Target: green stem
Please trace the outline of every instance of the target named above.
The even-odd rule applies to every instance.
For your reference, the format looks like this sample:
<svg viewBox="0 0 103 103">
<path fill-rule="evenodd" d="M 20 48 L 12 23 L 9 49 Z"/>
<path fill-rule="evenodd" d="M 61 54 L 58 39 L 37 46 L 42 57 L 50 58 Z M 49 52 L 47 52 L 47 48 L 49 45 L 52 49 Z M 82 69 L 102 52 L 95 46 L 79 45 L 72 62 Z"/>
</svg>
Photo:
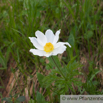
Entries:
<svg viewBox="0 0 103 103">
<path fill-rule="evenodd" d="M 66 78 L 62 72 L 57 64 L 54 59 L 52 55 L 51 57 L 54 63 L 58 69 L 61 74 L 64 78 L 66 81 L 67 79 Z"/>
</svg>

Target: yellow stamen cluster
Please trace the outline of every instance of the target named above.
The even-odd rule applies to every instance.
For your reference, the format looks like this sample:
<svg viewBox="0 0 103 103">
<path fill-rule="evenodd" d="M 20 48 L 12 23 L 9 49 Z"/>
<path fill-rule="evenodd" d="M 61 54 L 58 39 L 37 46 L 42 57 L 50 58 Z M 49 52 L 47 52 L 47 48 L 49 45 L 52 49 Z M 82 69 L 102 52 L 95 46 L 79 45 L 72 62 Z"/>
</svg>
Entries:
<svg viewBox="0 0 103 103">
<path fill-rule="evenodd" d="M 50 43 L 46 43 L 46 45 L 44 47 L 44 51 L 48 53 L 49 52 L 53 51 L 54 47 L 52 43 L 48 42 Z"/>
</svg>

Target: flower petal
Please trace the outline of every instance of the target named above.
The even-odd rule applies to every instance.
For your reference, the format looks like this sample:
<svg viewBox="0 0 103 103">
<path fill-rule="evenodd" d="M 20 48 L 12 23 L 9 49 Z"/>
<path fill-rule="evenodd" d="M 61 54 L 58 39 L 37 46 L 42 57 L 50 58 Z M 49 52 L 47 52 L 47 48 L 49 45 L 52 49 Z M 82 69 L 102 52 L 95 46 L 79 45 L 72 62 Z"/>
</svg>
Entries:
<svg viewBox="0 0 103 103">
<path fill-rule="evenodd" d="M 44 52 L 46 51 L 35 49 L 30 49 L 30 52 L 34 54 L 35 55 L 41 56 L 45 56 L 48 57 L 52 55 L 52 52 L 48 53 Z"/>
<path fill-rule="evenodd" d="M 45 35 L 40 31 L 36 31 L 35 34 L 37 38 L 37 40 L 40 44 L 40 45 L 44 46 L 47 42 L 47 39 Z"/>
<path fill-rule="evenodd" d="M 58 44 L 65 45 L 65 44 L 69 46 L 70 47 L 72 46 L 67 42 L 58 42 Z"/>
<path fill-rule="evenodd" d="M 52 55 L 52 52 L 48 53 L 46 53 L 45 56 L 48 57 Z"/>
<path fill-rule="evenodd" d="M 47 38 L 47 42 L 51 42 L 52 43 L 54 39 L 54 35 L 52 31 L 53 30 L 48 29 L 45 33 L 45 35 Z"/>
<path fill-rule="evenodd" d="M 62 54 L 66 49 L 66 46 L 63 45 L 59 46 L 59 47 L 54 49 L 52 53 L 52 55 Z"/>
<path fill-rule="evenodd" d="M 70 47 L 72 46 L 67 42 L 59 42 L 55 44 L 54 47 L 55 48 L 57 48 L 61 46 L 66 44 L 67 45 Z"/>
<path fill-rule="evenodd" d="M 58 30 L 55 34 L 55 36 L 53 42 L 54 46 L 56 44 L 59 38 L 60 30 Z"/>
<path fill-rule="evenodd" d="M 45 51 L 41 50 L 34 49 L 30 49 L 30 52 L 34 54 L 34 55 L 43 56 L 46 54 Z"/>
<path fill-rule="evenodd" d="M 61 46 L 62 45 L 64 45 L 60 43 L 56 43 L 54 46 L 54 48 L 57 48 Z"/>
<path fill-rule="evenodd" d="M 39 44 L 36 38 L 34 37 L 29 37 L 30 40 L 37 49 L 42 50 L 43 50 L 43 46 Z"/>
</svg>

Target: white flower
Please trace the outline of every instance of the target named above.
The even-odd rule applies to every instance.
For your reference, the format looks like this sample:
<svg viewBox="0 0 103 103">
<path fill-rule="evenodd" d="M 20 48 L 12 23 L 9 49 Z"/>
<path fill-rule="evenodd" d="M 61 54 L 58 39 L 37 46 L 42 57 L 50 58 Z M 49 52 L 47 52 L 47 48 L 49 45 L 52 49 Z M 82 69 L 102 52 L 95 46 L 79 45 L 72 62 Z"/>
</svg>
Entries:
<svg viewBox="0 0 103 103">
<path fill-rule="evenodd" d="M 41 56 L 45 56 L 48 57 L 52 55 L 62 54 L 66 49 L 66 48 L 65 44 L 69 46 L 70 47 L 72 46 L 67 42 L 57 42 L 59 38 L 60 30 L 58 30 L 55 34 L 55 36 L 52 31 L 53 30 L 48 29 L 45 33 L 45 35 L 41 32 L 40 31 L 36 31 L 35 34 L 37 38 L 33 37 L 29 37 L 30 40 L 36 48 L 37 49 L 30 49 L 30 53 L 31 52 L 35 55 Z"/>
</svg>

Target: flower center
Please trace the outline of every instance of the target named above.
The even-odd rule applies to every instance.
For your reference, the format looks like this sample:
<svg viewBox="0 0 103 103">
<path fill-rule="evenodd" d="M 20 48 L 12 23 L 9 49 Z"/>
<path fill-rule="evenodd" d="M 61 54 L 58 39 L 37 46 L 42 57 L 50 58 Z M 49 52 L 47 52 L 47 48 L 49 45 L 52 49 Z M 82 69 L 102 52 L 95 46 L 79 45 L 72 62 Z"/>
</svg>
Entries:
<svg viewBox="0 0 103 103">
<path fill-rule="evenodd" d="M 54 47 L 52 43 L 48 42 L 50 43 L 46 43 L 45 47 L 44 45 L 44 50 L 45 52 L 49 52 L 53 51 Z"/>
</svg>

